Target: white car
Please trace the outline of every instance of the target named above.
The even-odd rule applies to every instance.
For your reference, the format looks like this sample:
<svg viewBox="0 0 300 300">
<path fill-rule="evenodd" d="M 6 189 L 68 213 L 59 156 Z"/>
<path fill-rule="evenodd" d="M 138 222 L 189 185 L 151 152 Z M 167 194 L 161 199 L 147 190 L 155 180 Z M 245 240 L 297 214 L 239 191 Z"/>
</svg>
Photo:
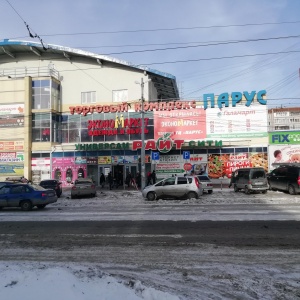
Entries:
<svg viewBox="0 0 300 300">
<path fill-rule="evenodd" d="M 143 189 L 142 193 L 143 197 L 150 201 L 161 199 L 183 199 L 199 198 L 203 193 L 203 189 L 200 182 L 196 176 L 188 176 L 182 177 L 176 176 L 174 177 L 166 178 L 153 185 L 148 186 Z"/>
</svg>

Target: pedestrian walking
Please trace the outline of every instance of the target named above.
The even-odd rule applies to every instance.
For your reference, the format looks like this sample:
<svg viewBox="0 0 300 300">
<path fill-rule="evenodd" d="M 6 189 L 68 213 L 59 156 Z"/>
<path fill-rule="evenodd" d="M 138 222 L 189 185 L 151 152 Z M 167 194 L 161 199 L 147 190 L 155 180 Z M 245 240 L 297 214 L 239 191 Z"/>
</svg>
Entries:
<svg viewBox="0 0 300 300">
<path fill-rule="evenodd" d="M 132 176 L 130 172 L 129 172 L 126 177 L 125 182 L 125 183 L 129 188 L 132 181 Z"/>
<path fill-rule="evenodd" d="M 138 188 L 142 187 L 141 186 L 141 176 L 140 172 L 137 172 L 136 179 L 136 183 Z"/>
<path fill-rule="evenodd" d="M 147 186 L 152 184 L 152 174 L 150 170 L 147 174 Z"/>
<path fill-rule="evenodd" d="M 102 172 L 101 174 L 100 179 L 100 185 L 103 189 L 105 185 L 105 176 Z"/>
<path fill-rule="evenodd" d="M 112 190 L 113 182 L 113 178 L 111 172 L 109 172 L 107 178 L 109 185 L 110 190 Z"/>
<path fill-rule="evenodd" d="M 154 169 L 151 175 L 152 183 L 155 184 L 156 183 L 156 179 L 157 179 L 155 170 Z"/>
</svg>

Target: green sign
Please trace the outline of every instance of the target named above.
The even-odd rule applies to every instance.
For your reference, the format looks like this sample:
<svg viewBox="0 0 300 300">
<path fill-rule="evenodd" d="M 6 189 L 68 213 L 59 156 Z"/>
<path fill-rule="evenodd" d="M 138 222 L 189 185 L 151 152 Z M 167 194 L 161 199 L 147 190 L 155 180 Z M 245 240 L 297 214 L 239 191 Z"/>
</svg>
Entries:
<svg viewBox="0 0 300 300">
<path fill-rule="evenodd" d="M 116 150 L 123 149 L 130 149 L 129 145 L 131 145 L 127 142 L 124 142 L 120 143 L 106 143 L 82 144 L 75 144 L 75 150 L 84 151 L 89 151 L 106 150 L 111 150 L 118 149 Z"/>
<path fill-rule="evenodd" d="M 275 132 L 269 133 L 269 144 L 287 144 L 285 145 L 294 144 L 300 144 L 300 131 L 277 131 L 279 132 Z"/>
</svg>

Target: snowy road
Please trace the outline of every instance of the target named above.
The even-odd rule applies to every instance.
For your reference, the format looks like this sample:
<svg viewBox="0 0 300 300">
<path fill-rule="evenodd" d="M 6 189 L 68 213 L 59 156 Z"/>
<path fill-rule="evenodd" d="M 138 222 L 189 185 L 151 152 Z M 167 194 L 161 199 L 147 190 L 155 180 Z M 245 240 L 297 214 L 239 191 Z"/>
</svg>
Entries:
<svg viewBox="0 0 300 300">
<path fill-rule="evenodd" d="M 246 195 L 228 190 L 217 190 L 211 195 L 205 195 L 199 199 L 176 201 L 172 200 L 152 202 L 145 201 L 137 191 L 110 191 L 104 190 L 95 198 L 71 200 L 67 192 L 54 204 L 41 211 L 35 209 L 30 212 L 24 212 L 19 209 L 5 209 L 0 212 L 0 260 L 9 266 L 9 261 L 18 265 L 24 261 L 37 263 L 45 269 L 58 266 L 70 270 L 75 266 L 86 279 L 92 274 L 106 273 L 126 282 L 136 288 L 135 282 L 141 281 L 145 286 L 175 295 L 184 300 L 213 299 L 288 299 L 292 300 L 300 298 L 300 244 L 300 195 L 293 196 L 278 192 L 270 192 L 266 195 L 258 194 Z"/>
</svg>

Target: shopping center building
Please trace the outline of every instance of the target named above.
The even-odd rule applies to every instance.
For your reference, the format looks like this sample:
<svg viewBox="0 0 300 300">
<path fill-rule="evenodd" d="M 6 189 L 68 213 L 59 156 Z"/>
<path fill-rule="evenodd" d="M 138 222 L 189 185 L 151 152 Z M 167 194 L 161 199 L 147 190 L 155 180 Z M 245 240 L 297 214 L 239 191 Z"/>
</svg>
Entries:
<svg viewBox="0 0 300 300">
<path fill-rule="evenodd" d="M 89 177 L 99 183 L 100 173 L 123 174 L 123 179 L 130 172 L 134 175 L 141 170 L 141 151 L 144 144 L 145 152 L 145 172 L 156 170 L 157 178 L 186 173 L 208 173 L 211 178 L 219 179 L 228 178 L 235 168 L 246 166 L 261 166 L 268 170 L 268 132 L 266 91 L 225 91 L 221 95 L 206 94 L 198 101 L 179 99 L 176 78 L 172 75 L 109 57 L 67 47 L 51 45 L 43 46 L 37 43 L 21 41 L 3 40 L 0 45 L 0 181 L 9 176 L 24 176 L 36 182 L 49 178 L 58 178 L 66 186 L 79 177 Z M 141 135 L 144 126 L 144 143 Z"/>
</svg>

